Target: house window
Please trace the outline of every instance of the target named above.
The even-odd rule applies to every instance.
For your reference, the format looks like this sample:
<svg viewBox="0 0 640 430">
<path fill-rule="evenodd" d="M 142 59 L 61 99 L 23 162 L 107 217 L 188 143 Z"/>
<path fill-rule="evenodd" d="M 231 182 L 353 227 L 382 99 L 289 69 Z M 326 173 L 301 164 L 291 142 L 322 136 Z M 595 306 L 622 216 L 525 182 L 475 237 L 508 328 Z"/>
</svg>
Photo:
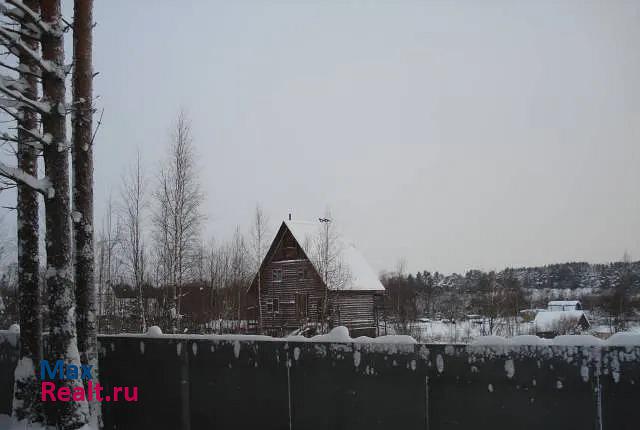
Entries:
<svg viewBox="0 0 640 430">
<path fill-rule="evenodd" d="M 305 270 L 301 268 L 299 268 L 298 271 L 298 279 L 300 280 L 305 279 Z"/>
<path fill-rule="evenodd" d="M 279 299 L 275 298 L 273 299 L 267 299 L 266 303 L 266 307 L 267 313 L 279 313 Z"/>
<path fill-rule="evenodd" d="M 308 307 L 308 294 L 300 293 L 296 293 L 295 298 L 296 312 L 298 319 L 301 319 L 307 317 Z"/>
<path fill-rule="evenodd" d="M 282 280 L 282 270 L 280 269 L 273 269 L 272 281 L 275 282 L 281 282 Z"/>
</svg>

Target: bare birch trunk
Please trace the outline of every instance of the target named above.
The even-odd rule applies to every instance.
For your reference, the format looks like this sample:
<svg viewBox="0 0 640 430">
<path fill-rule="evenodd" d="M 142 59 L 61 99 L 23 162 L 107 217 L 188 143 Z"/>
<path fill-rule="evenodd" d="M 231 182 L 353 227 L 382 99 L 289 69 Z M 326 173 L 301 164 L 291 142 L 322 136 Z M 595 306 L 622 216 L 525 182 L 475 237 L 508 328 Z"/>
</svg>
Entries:
<svg viewBox="0 0 640 430">
<path fill-rule="evenodd" d="M 13 410 L 13 416 L 18 420 L 37 423 L 44 423 L 44 416 L 39 394 L 40 389 L 36 373 L 36 365 L 42 357 L 42 322 L 40 316 L 39 265 L 39 229 L 38 196 L 36 191 L 26 185 L 17 183 L 17 218 L 19 306 L 20 324 L 20 358 L 16 371 Z M 37 177 L 37 153 L 35 148 L 27 143 L 35 141 L 25 130 L 34 130 L 38 128 L 37 114 L 31 109 L 21 108 L 21 119 L 18 123 L 17 166 L 26 173 Z M 33 74 L 22 72 L 19 77 L 27 83 L 23 94 L 35 101 L 38 97 L 38 80 Z M 32 72 L 38 71 L 38 67 L 29 56 L 22 52 L 19 57 L 20 66 Z M 39 12 L 38 0 L 25 0 L 25 5 L 37 13 Z M 34 51 L 38 51 L 38 43 L 27 38 L 24 42 Z M 20 30 L 28 32 L 27 25 L 23 23 Z"/>
<path fill-rule="evenodd" d="M 68 364 L 80 365 L 80 357 L 78 352 L 75 313 L 75 300 L 71 256 L 69 189 L 69 164 L 66 135 L 65 79 L 63 74 L 44 72 L 42 82 L 44 99 L 51 104 L 52 108 L 49 113 L 42 115 L 43 132 L 51 135 L 53 143 L 44 147 L 45 174 L 49 177 L 53 191 L 45 198 L 46 216 L 46 230 L 47 270 L 46 277 L 48 301 L 50 315 L 49 324 L 49 360 L 53 362 L 59 359 Z M 89 413 L 86 401 L 71 401 L 69 402 L 56 402 L 48 412 L 49 423 L 62 429 L 76 429 L 88 423 Z M 64 70 L 64 42 L 62 31 L 43 35 L 41 40 L 43 59 L 54 65 L 56 70 Z M 41 0 L 42 20 L 55 29 L 60 30 L 61 7 L 60 0 Z M 65 379 L 58 381 L 57 387 L 65 386 L 72 390 L 83 385 L 80 380 Z"/>
<path fill-rule="evenodd" d="M 74 0 L 73 42 L 73 54 L 72 99 L 73 103 L 72 126 L 73 186 L 72 192 L 73 200 L 73 229 L 75 245 L 76 321 L 78 333 L 78 347 L 82 364 L 93 365 L 93 376 L 95 385 L 98 372 L 96 310 L 94 241 L 93 184 L 93 154 L 92 145 L 93 131 L 92 82 L 93 78 L 92 55 L 92 16 L 93 0 Z M 98 417 L 100 409 L 99 403 L 93 401 L 90 405 L 91 417 Z"/>
</svg>

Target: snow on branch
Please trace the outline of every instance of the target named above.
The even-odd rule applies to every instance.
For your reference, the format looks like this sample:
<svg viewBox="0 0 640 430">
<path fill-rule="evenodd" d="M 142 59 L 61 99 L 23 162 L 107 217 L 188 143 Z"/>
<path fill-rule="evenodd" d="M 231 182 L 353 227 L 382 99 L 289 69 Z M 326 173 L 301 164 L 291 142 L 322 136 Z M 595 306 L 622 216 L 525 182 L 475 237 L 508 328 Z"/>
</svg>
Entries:
<svg viewBox="0 0 640 430">
<path fill-rule="evenodd" d="M 0 99 L 0 109 L 17 121 L 21 121 L 25 118 L 22 112 L 18 110 L 15 110 L 15 108 L 19 103 L 14 100 L 4 99 Z"/>
<path fill-rule="evenodd" d="M 14 9 L 9 9 L 4 5 L 2 12 L 9 17 L 14 17 L 22 20 L 27 19 L 33 23 L 37 27 L 39 31 L 58 37 L 62 36 L 62 31 L 59 29 L 43 21 L 40 14 L 34 11 L 26 5 L 24 4 L 22 0 L 6 0 L 7 3 L 14 6 Z"/>
<path fill-rule="evenodd" d="M 18 37 L 10 31 L 0 25 L 0 41 L 8 48 L 11 53 L 18 56 L 22 53 L 27 55 L 44 71 L 53 75 L 62 80 L 65 80 L 65 71 L 54 63 L 43 59 L 36 50 L 32 49 L 27 45 Z"/>
<path fill-rule="evenodd" d="M 24 185 L 34 190 L 39 192 L 48 198 L 52 198 L 55 192 L 55 191 L 49 179 L 45 177 L 40 179 L 27 173 L 21 169 L 7 165 L 3 162 L 0 161 L 0 176 L 13 180 L 17 183 Z"/>
<path fill-rule="evenodd" d="M 8 88 L 17 91 L 22 92 L 26 90 L 28 86 L 27 82 L 23 79 L 15 79 L 14 77 L 0 74 L 0 85 L 6 86 Z"/>
<path fill-rule="evenodd" d="M 28 129 L 19 125 L 17 128 L 23 131 L 33 139 L 37 141 L 38 143 L 33 142 L 28 144 L 38 149 L 43 149 L 43 145 L 50 145 L 52 142 L 52 135 L 49 133 L 42 134 L 36 129 Z"/>
<path fill-rule="evenodd" d="M 6 30 L 10 32 L 23 38 L 26 38 L 34 40 L 40 40 L 41 34 L 40 30 L 32 24 L 28 24 L 20 28 L 15 28 L 5 27 Z"/>
<path fill-rule="evenodd" d="M 39 69 L 30 67 L 25 64 L 20 64 L 16 66 L 11 65 L 4 62 L 0 60 L 0 66 L 13 71 L 21 73 L 26 74 L 39 78 L 41 77 L 41 73 Z"/>
<path fill-rule="evenodd" d="M 42 114 L 47 114 L 51 112 L 51 107 L 49 103 L 41 102 L 27 97 L 20 92 L 20 86 L 16 80 L 7 80 L 4 76 L 0 76 L 0 92 L 20 103 L 24 106 L 32 109 Z"/>
<path fill-rule="evenodd" d="M 51 144 L 52 138 L 51 134 L 47 133 L 48 134 L 43 135 L 37 130 L 30 130 L 23 127 L 19 125 L 17 129 L 22 131 L 28 135 L 32 139 L 18 139 L 18 137 L 10 134 L 6 132 L 0 133 L 0 139 L 4 141 L 23 144 L 31 147 L 39 151 L 43 150 L 45 145 Z"/>
</svg>

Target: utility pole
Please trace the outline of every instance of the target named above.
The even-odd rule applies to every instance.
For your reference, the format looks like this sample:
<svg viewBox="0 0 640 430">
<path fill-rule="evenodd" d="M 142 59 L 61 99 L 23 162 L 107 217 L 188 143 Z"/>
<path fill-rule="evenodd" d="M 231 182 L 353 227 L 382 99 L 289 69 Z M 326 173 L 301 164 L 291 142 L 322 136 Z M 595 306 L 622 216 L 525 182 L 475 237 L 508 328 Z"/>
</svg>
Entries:
<svg viewBox="0 0 640 430">
<path fill-rule="evenodd" d="M 331 220 L 327 218 L 319 218 L 319 222 L 323 223 L 325 228 L 325 241 L 324 246 L 325 244 L 324 255 L 324 278 L 325 282 L 328 288 L 328 264 L 329 256 L 328 258 L 329 246 L 329 224 Z"/>
<path fill-rule="evenodd" d="M 319 218 L 319 222 L 324 224 L 325 230 L 324 256 L 324 271 L 325 293 L 325 297 L 323 305 L 323 320 L 326 317 L 328 309 L 328 302 L 329 296 L 328 292 L 329 288 L 328 272 L 329 256 L 329 224 L 331 220 L 327 218 Z"/>
</svg>

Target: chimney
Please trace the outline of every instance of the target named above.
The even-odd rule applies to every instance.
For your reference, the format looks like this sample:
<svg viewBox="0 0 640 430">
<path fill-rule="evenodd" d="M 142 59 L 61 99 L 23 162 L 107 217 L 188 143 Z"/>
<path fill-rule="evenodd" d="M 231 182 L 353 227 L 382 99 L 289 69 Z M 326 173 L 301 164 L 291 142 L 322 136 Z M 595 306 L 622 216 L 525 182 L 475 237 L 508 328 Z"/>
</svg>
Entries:
<svg viewBox="0 0 640 430">
<path fill-rule="evenodd" d="M 288 216 L 288 220 L 291 221 L 291 213 L 289 213 Z"/>
</svg>

